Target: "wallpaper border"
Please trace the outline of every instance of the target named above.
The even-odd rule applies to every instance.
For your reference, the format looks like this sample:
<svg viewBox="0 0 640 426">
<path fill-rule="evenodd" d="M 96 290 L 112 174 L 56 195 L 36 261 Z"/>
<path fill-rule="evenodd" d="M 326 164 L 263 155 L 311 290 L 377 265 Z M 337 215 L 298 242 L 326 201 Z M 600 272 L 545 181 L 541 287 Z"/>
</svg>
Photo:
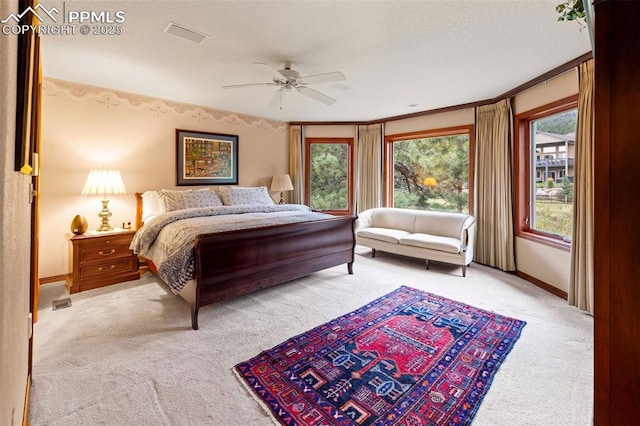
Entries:
<svg viewBox="0 0 640 426">
<path fill-rule="evenodd" d="M 74 99 L 82 101 L 94 99 L 99 103 L 104 104 L 106 108 L 125 106 L 136 109 L 145 109 L 158 115 L 172 111 L 180 115 L 189 115 L 198 121 L 212 119 L 216 121 L 222 121 L 235 126 L 242 125 L 251 126 L 265 130 L 270 130 L 286 132 L 289 123 L 273 120 L 200 106 L 171 101 L 159 98 L 125 92 L 45 77 L 43 81 L 43 96 L 54 96 L 61 92 L 66 93 Z"/>
</svg>

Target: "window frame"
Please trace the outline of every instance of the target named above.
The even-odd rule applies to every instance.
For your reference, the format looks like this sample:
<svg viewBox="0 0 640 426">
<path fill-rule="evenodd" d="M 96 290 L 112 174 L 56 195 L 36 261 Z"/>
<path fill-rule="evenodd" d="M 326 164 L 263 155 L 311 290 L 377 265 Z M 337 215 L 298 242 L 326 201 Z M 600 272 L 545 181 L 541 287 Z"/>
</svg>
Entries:
<svg viewBox="0 0 640 426">
<path fill-rule="evenodd" d="M 387 207 L 393 207 L 393 143 L 398 142 L 402 142 L 417 139 L 443 137 L 464 134 L 468 134 L 469 140 L 469 210 L 468 214 L 473 215 L 475 200 L 474 196 L 475 190 L 475 125 L 463 125 L 458 126 L 405 133 L 385 136 L 383 154 L 383 177 L 384 181 L 383 198 L 383 205 Z"/>
<path fill-rule="evenodd" d="M 353 186 L 354 178 L 354 156 L 353 152 L 354 144 L 354 138 L 322 138 L 313 137 L 309 138 L 305 138 L 305 203 L 311 207 L 310 199 L 311 195 L 310 179 L 311 157 L 310 153 L 312 144 L 347 144 L 348 168 L 347 172 L 348 182 L 347 194 L 348 200 L 347 210 L 321 210 L 313 209 L 311 210 L 338 216 L 354 214 L 354 190 Z"/>
<path fill-rule="evenodd" d="M 578 95 L 576 94 L 551 103 L 521 113 L 514 116 L 514 136 L 515 158 L 514 164 L 515 182 L 515 236 L 566 251 L 571 251 L 571 242 L 565 241 L 564 237 L 535 229 L 530 228 L 531 202 L 532 198 L 531 189 L 531 135 L 530 128 L 531 122 L 553 115 L 578 108 Z"/>
</svg>

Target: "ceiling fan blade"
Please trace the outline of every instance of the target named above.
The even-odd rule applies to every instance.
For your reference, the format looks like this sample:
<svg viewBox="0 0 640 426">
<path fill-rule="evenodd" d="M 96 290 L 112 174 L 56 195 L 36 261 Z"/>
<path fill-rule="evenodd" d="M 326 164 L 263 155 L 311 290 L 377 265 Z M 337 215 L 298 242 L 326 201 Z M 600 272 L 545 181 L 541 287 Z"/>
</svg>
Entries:
<svg viewBox="0 0 640 426">
<path fill-rule="evenodd" d="M 284 88 L 280 88 L 275 94 L 270 103 L 269 102 L 269 107 L 274 108 L 278 107 L 282 110 L 282 102 L 287 92 Z"/>
<path fill-rule="evenodd" d="M 222 86 L 223 89 L 240 88 L 256 87 L 265 86 L 274 86 L 277 84 L 273 83 L 255 83 L 253 84 L 246 84 L 228 85 Z"/>
<path fill-rule="evenodd" d="M 271 65 L 267 63 L 254 61 L 252 64 L 267 68 L 274 77 L 281 78 L 282 76 L 278 71 L 278 70 Z"/>
<path fill-rule="evenodd" d="M 310 88 L 305 86 L 297 88 L 297 91 L 313 99 L 323 103 L 327 105 L 331 105 L 336 102 L 336 99 Z"/>
<path fill-rule="evenodd" d="M 342 72 L 332 72 L 328 73 L 325 73 L 306 76 L 300 78 L 300 81 L 306 84 L 310 84 L 330 82 L 339 81 L 345 80 L 346 78 Z"/>
</svg>

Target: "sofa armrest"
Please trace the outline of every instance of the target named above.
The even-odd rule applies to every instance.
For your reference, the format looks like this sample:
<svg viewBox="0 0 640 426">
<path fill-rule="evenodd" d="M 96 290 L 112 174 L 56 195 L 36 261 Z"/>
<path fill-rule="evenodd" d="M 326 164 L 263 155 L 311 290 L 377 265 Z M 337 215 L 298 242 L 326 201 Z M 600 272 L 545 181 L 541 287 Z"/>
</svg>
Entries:
<svg viewBox="0 0 640 426">
<path fill-rule="evenodd" d="M 462 252 L 466 252 L 469 248 L 469 247 L 473 248 L 475 233 L 475 217 L 469 216 L 465 221 L 461 234 Z"/>
<path fill-rule="evenodd" d="M 356 222 L 356 231 L 360 229 L 367 228 L 372 226 L 373 218 L 373 214 L 374 210 L 373 209 L 369 209 L 362 212 L 358 213 L 358 218 Z"/>
</svg>

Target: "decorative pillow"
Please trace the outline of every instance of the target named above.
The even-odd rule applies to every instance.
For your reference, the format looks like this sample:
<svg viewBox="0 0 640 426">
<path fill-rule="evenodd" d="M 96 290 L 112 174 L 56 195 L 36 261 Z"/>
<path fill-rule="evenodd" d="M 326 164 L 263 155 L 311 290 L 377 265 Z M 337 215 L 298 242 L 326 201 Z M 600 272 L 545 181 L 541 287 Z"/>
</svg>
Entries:
<svg viewBox="0 0 640 426">
<path fill-rule="evenodd" d="M 207 190 L 191 191 L 169 191 L 161 190 L 159 192 L 160 198 L 164 206 L 166 212 L 191 208 L 197 208 L 217 206 L 223 206 L 222 202 L 217 192 Z"/>
<path fill-rule="evenodd" d="M 220 188 L 220 197 L 224 205 L 229 206 L 245 204 L 274 204 L 269 194 L 266 186 L 261 187 L 226 187 Z"/>
</svg>

